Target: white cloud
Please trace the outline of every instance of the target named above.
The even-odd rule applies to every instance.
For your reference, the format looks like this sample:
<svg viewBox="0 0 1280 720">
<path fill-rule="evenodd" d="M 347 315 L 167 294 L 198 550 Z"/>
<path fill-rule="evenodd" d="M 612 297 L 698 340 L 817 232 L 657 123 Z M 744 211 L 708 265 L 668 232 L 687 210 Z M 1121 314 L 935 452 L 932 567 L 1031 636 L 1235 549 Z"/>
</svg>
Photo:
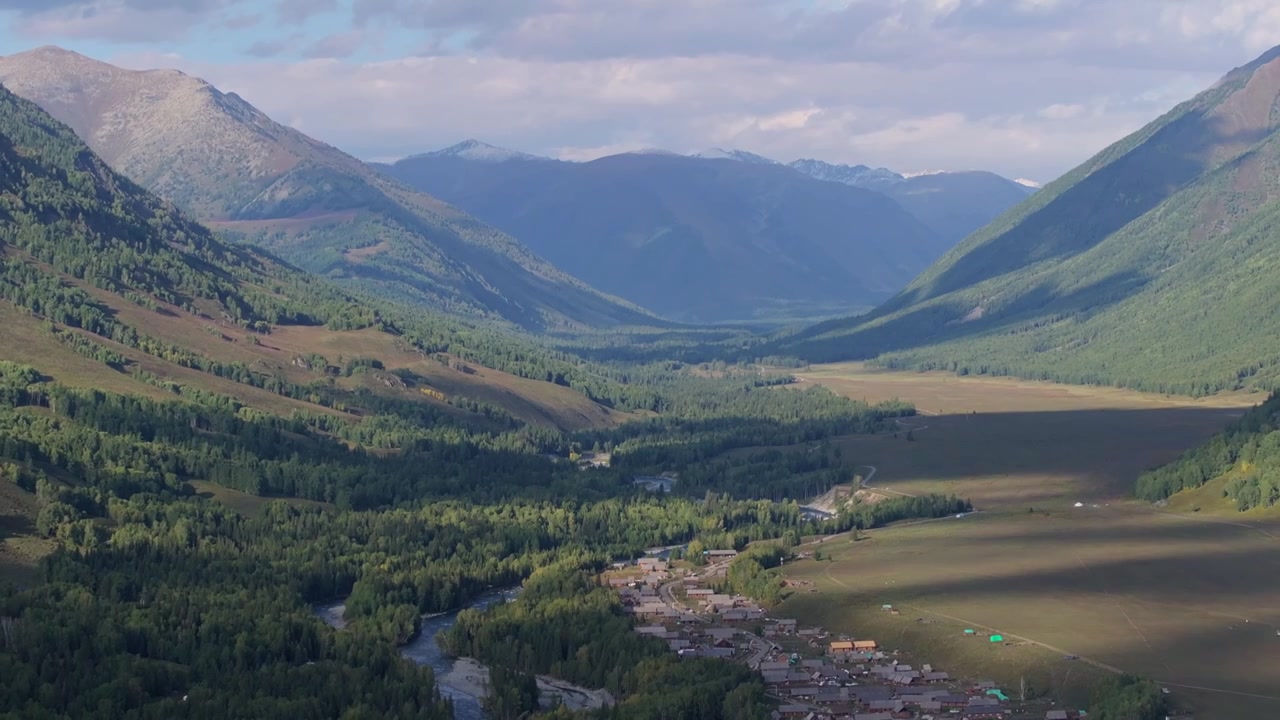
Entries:
<svg viewBox="0 0 1280 720">
<path fill-rule="evenodd" d="M 1068 120 L 1077 118 L 1084 114 L 1087 110 L 1085 105 L 1077 103 L 1068 104 L 1056 103 L 1041 109 L 1037 114 L 1041 117 L 1051 120 Z"/>
<path fill-rule="evenodd" d="M 239 93 L 275 117 L 303 123 L 310 134 L 366 157 L 402 156 L 473 136 L 528 152 L 579 158 L 615 150 L 660 146 L 683 152 L 714 146 L 741 148 L 783 160 L 809 157 L 906 169 L 923 167 L 988 168 L 1013 176 L 1054 177 L 1280 40 L 1280 2 L 1264 0 L 684 0 L 341 0 L 354 30 L 291 26 L 274 39 L 262 37 L 260 24 L 240 47 L 261 56 L 182 68 Z M 249 0 L 178 0 L 186 10 L 166 0 L 8 0 L 28 4 L 23 23 L 60 22 L 46 31 L 79 37 L 95 32 L 142 32 L 144 17 L 167 17 L 174 28 L 204 13 L 245 12 Z M 429 58 L 375 54 L 404 47 L 424 48 Z M 190 40 L 156 41 L 155 48 L 182 52 Z M 307 3 L 279 0 L 270 7 L 301 13 Z M 115 8 L 115 13 L 84 13 L 85 8 Z M 356 63 L 373 53 L 383 61 Z"/>
<path fill-rule="evenodd" d="M 473 137 L 524 151 L 578 160 L 655 146 L 686 153 L 710 146 L 738 147 L 785 161 L 802 156 L 899 168 L 987 168 L 1012 176 L 1052 177 L 1169 108 L 1173 101 L 1140 99 L 1133 89 L 1149 87 L 1163 75 L 1141 70 L 1123 73 L 1045 64 L 1033 78 L 1020 67 L 981 68 L 958 65 L 939 70 L 895 68 L 863 63 L 767 62 L 744 56 L 618 60 L 534 61 L 507 58 L 439 56 L 360 64 L 330 60 L 230 65 L 175 64 L 239 94 L 276 118 L 303 125 L 308 133 L 364 157 L 404 156 Z M 135 67 L 174 65 L 174 60 L 133 56 L 125 61 Z M 918 91 L 925 86 L 938 88 L 930 95 Z M 1114 98 L 1096 94 L 1114 89 Z"/>
</svg>

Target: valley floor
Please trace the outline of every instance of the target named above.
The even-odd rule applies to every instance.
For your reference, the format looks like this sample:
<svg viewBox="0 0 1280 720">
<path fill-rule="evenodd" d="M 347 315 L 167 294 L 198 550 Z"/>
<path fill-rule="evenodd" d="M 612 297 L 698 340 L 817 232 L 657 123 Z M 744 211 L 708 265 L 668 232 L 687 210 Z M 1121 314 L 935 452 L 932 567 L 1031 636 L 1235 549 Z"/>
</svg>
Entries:
<svg viewBox="0 0 1280 720">
<path fill-rule="evenodd" d="M 945 492 L 970 497 L 980 512 L 960 518 L 905 524 L 823 544 L 823 561 L 805 560 L 788 566 L 789 577 L 813 582 L 819 592 L 794 595 L 780 612 L 838 631 L 873 635 L 970 675 L 989 676 L 1013 688 L 1024 678 L 1029 686 L 1080 705 L 1101 674 L 1124 670 L 1157 680 L 1202 720 L 1280 716 L 1280 671 L 1271 661 L 1280 642 L 1280 521 L 1269 515 L 1184 511 L 1125 500 L 1138 474 L 1205 440 L 1260 397 L 1242 396 L 1195 400 L 1111 390 L 937 374 L 882 373 L 848 365 L 815 368 L 800 375 L 853 397 L 906 399 L 932 414 L 913 419 L 913 437 L 848 438 L 844 454 L 876 468 L 874 487 L 904 493 Z M 994 644 L 965 635 L 964 629 L 1002 632 L 1007 642 Z M 902 614 L 883 613 L 881 604 L 893 604 Z"/>
</svg>

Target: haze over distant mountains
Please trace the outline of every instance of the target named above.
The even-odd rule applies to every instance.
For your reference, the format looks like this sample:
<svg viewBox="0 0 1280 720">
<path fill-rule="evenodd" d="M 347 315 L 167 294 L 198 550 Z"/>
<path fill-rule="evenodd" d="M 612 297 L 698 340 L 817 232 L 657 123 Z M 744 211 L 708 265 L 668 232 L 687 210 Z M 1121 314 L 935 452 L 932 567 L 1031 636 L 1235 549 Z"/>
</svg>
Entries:
<svg viewBox="0 0 1280 720">
<path fill-rule="evenodd" d="M 689 157 L 659 150 L 623 154 L 585 163 L 561 162 L 471 141 L 376 168 L 272 120 L 244 100 L 175 70 L 130 71 L 49 46 L 0 59 L 0 82 L 72 127 L 111 166 L 229 236 L 263 245 L 302 268 L 391 298 L 467 316 L 502 319 L 530 329 L 598 327 L 657 322 L 646 310 L 677 320 L 696 322 L 783 320 L 831 317 L 868 308 L 888 298 L 964 236 L 1026 196 L 1027 188 L 989 173 L 945 173 L 909 177 L 888 171 L 801 161 L 787 165 L 741 150 L 712 149 Z"/>
<path fill-rule="evenodd" d="M 881 357 L 890 366 L 1024 375 L 1072 382 L 1118 384 L 1153 390 L 1203 393 L 1238 387 L 1277 387 L 1280 379 L 1280 173 L 1280 47 L 1227 74 L 1212 87 L 1106 149 L 963 242 L 891 300 L 867 316 L 824 323 L 775 344 L 774 350 L 817 360 Z"/>
<path fill-rule="evenodd" d="M 881 192 L 893 198 L 947 242 L 955 243 L 990 222 L 1002 213 L 1034 192 L 1036 188 L 1027 181 L 1013 181 L 988 171 L 929 172 L 910 174 L 901 174 L 885 168 L 873 168 L 863 165 L 835 165 L 812 159 L 803 159 L 787 164 L 792 168 L 816 178 L 838 182 Z"/>
<path fill-rule="evenodd" d="M 535 329 L 551 326 L 599 326 L 652 321 L 642 310 L 603 295 L 531 253 L 517 241 L 431 197 L 394 182 L 353 157 L 272 120 L 236 95 L 223 93 L 207 83 L 174 70 L 129 71 L 57 48 L 48 47 L 0 59 L 0 82 L 70 126 L 111 166 L 149 189 L 196 214 L 202 221 L 236 236 L 265 245 L 300 267 L 394 298 L 472 316 L 499 318 Z"/>
<path fill-rule="evenodd" d="M 659 149 L 625 153 L 579 163 L 534 156 L 468 139 L 454 146 L 375 166 L 404 183 L 452 203 L 516 237 L 561 268 L 597 287 L 672 318 L 696 321 L 803 318 L 848 311 L 881 302 L 959 240 L 1028 195 L 1030 189 L 989 173 L 951 173 L 910 178 L 888 171 L 872 171 L 873 180 L 860 180 L 857 169 L 804 160 L 788 165 L 746 151 L 715 148 L 687 156 Z"/>
</svg>

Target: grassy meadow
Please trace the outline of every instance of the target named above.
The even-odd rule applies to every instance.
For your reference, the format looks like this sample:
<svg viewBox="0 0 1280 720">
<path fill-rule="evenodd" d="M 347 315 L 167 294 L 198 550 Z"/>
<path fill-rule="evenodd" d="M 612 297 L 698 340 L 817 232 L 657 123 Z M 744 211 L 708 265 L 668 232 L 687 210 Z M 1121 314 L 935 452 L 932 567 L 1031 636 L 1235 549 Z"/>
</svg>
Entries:
<svg viewBox="0 0 1280 720">
<path fill-rule="evenodd" d="M 945 492 L 971 497 L 979 512 L 965 517 L 901 525 L 823 544 L 824 561 L 805 560 L 789 566 L 788 576 L 814 582 L 817 593 L 796 593 L 780 612 L 903 649 L 959 675 L 989 677 L 1015 689 L 1023 678 L 1034 693 L 1045 691 L 1079 706 L 1101 674 L 1123 670 L 1157 679 L 1200 718 L 1280 717 L 1280 669 L 1269 661 L 1280 646 L 1280 521 L 1274 513 L 1231 514 L 1216 506 L 1197 512 L 1184 501 L 1162 509 L 1127 499 L 1138 473 L 1207 439 L 1261 396 L 1220 396 L 1200 400 L 1120 390 L 929 373 L 890 373 L 841 364 L 800 372 L 806 383 L 819 383 L 854 398 L 911 400 L 925 413 L 911 421 L 913 437 L 847 438 L 844 455 L 877 469 L 870 485 L 904 493 Z M 964 635 L 964 628 L 1003 633 L 1004 645 Z M 888 602 L 901 611 L 894 616 L 879 609 Z"/>
</svg>

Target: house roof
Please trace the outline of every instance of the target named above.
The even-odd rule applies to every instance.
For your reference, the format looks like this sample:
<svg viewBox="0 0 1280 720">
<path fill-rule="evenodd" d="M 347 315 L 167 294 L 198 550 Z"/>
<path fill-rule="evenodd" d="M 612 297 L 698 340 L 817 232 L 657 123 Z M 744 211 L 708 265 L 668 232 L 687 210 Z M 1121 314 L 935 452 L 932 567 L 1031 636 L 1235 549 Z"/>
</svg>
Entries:
<svg viewBox="0 0 1280 720">
<path fill-rule="evenodd" d="M 981 706 L 968 708 L 962 711 L 959 716 L 963 720 L 986 720 L 992 718 L 1002 718 L 1006 711 L 998 706 Z"/>
<path fill-rule="evenodd" d="M 892 689 L 884 686 L 872 685 L 863 685 L 849 688 L 850 695 L 858 698 L 863 701 L 867 701 L 892 698 L 893 693 Z"/>
</svg>

